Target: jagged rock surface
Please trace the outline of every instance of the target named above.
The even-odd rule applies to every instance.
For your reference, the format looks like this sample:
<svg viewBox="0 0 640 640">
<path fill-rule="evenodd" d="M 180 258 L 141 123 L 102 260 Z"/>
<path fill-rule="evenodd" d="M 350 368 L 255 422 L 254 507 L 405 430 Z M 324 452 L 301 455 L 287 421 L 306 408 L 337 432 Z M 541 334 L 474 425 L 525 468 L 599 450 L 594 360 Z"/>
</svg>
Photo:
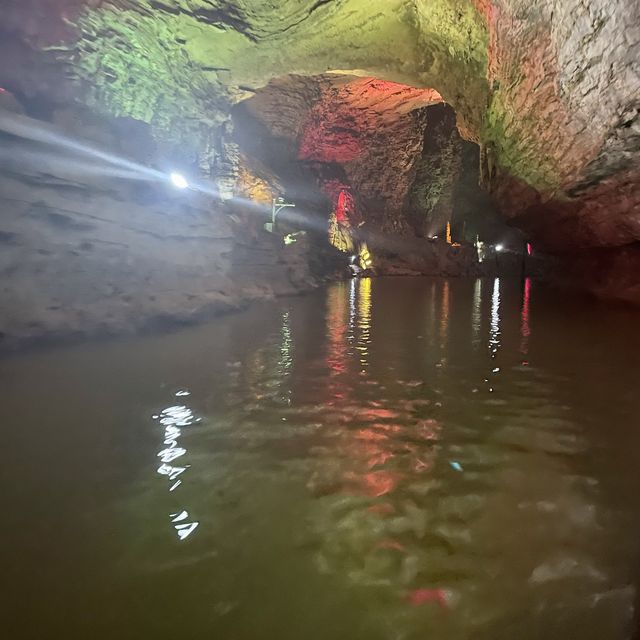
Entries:
<svg viewBox="0 0 640 640">
<path fill-rule="evenodd" d="M 482 183 L 500 205 L 503 215 L 531 235 L 537 245 L 559 253 L 634 246 L 640 239 L 640 65 L 640 4 L 635 0 L 396 0 L 373 4 L 368 0 L 148 0 L 5 0 L 0 38 L 0 85 L 15 93 L 30 115 L 50 119 L 58 107 L 80 102 L 104 114 L 149 122 L 155 140 L 166 155 L 197 166 L 214 177 L 228 193 L 238 177 L 238 156 L 227 126 L 231 106 L 269 84 L 292 74 L 308 77 L 327 74 L 368 77 L 436 90 L 457 112 L 457 126 L 463 138 L 480 143 Z M 367 207 L 385 209 L 388 228 L 404 229 L 396 193 L 388 183 Z"/>
<path fill-rule="evenodd" d="M 453 197 L 455 184 L 460 177 L 461 159 L 461 141 L 455 125 L 455 112 L 447 105 L 439 105 L 425 111 L 427 125 L 424 134 L 423 148 L 418 161 L 408 203 L 410 220 L 417 236 L 426 237 L 442 232 L 446 225 L 454 216 Z"/>
<path fill-rule="evenodd" d="M 282 144 L 269 155 L 296 157 L 314 173 L 335 204 L 341 189 L 347 189 L 355 198 L 355 223 L 364 222 L 367 230 L 425 237 L 443 232 L 448 221 L 453 221 L 459 239 L 465 234 L 463 219 L 477 218 L 475 228 L 485 229 L 495 207 L 478 189 L 478 155 L 471 153 L 476 164 L 467 162 L 462 173 L 462 141 L 457 129 L 455 112 L 435 90 L 421 90 L 394 83 L 369 78 L 339 77 L 324 75 L 313 78 L 291 76 L 271 83 L 245 103 L 247 112 Z M 457 187 L 463 179 L 471 183 L 464 190 Z M 246 120 L 238 126 L 238 130 L 248 127 Z M 477 149 L 477 145 L 467 142 L 468 146 Z"/>
<path fill-rule="evenodd" d="M 109 173 L 102 164 L 96 172 L 86 157 L 71 153 L 48 156 L 42 145 L 0 134 L 0 272 L 2 283 L 0 290 L 0 350 L 33 342 L 135 332 L 147 328 L 168 327 L 198 321 L 222 312 L 240 308 L 251 300 L 301 292 L 321 283 L 318 272 L 312 272 L 309 241 L 305 238 L 290 246 L 284 246 L 280 237 L 259 231 L 261 222 L 255 213 L 242 220 L 210 196 L 184 191 L 177 192 L 163 183 L 129 182 Z M 104 122 L 101 132 L 95 122 L 86 130 L 121 152 L 133 143 L 130 126 L 119 136 Z M 31 128 L 40 126 L 39 122 L 26 120 Z"/>
<path fill-rule="evenodd" d="M 58 100 L 76 96 L 112 114 L 130 116 L 149 122 L 168 138 L 199 140 L 207 128 L 219 126 L 230 104 L 264 86 L 271 79 L 294 73 L 313 76 L 329 70 L 376 77 L 422 87 L 433 87 L 456 109 L 463 136 L 483 143 L 483 178 L 509 217 L 538 236 L 539 242 L 555 249 L 623 245 L 640 238 L 637 158 L 640 144 L 639 87 L 640 5 L 634 0 L 532 0 L 390 0 L 376 7 L 363 0 L 330 1 L 286 0 L 276 3 L 252 0 L 57 0 L 44 4 L 35 0 L 9 0 L 4 10 L 4 60 L 18 60 L 15 47 L 21 47 L 21 65 L 4 65 L 0 80 L 22 95 L 44 95 Z"/>
</svg>

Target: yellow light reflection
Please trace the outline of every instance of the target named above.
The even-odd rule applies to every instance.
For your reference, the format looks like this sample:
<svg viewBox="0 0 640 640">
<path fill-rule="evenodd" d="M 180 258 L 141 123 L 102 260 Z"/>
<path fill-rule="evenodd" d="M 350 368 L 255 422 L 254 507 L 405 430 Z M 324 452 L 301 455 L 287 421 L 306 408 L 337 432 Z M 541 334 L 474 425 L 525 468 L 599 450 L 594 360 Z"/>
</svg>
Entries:
<svg viewBox="0 0 640 640">
<path fill-rule="evenodd" d="M 357 348 L 360 354 L 360 363 L 363 368 L 368 367 L 369 346 L 371 341 L 370 330 L 371 330 L 372 288 L 372 282 L 371 278 L 360 278 L 358 281 L 358 326 L 359 332 Z"/>
<path fill-rule="evenodd" d="M 531 283 L 531 278 L 526 278 L 524 284 L 523 299 L 521 313 L 521 337 L 520 350 L 523 355 L 528 355 L 529 339 L 531 333 L 530 324 L 530 305 Z"/>
<path fill-rule="evenodd" d="M 450 287 L 449 282 L 445 280 L 442 291 L 440 322 L 440 330 L 441 348 L 444 348 L 446 344 L 448 332 L 449 317 L 450 309 Z"/>
<path fill-rule="evenodd" d="M 328 305 L 327 314 L 327 325 L 328 347 L 327 363 L 329 368 L 330 376 L 334 377 L 345 373 L 347 366 L 346 362 L 347 348 L 346 340 L 348 316 L 347 299 L 344 282 L 338 282 L 331 286 L 328 291 L 327 300 Z"/>
</svg>

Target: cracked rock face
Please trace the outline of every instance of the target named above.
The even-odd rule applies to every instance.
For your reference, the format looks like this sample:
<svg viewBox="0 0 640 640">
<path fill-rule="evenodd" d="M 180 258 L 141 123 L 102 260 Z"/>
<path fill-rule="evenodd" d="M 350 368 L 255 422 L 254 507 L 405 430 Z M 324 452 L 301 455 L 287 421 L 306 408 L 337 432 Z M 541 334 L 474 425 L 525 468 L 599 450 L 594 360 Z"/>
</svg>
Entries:
<svg viewBox="0 0 640 640">
<path fill-rule="evenodd" d="M 639 91 L 640 87 L 640 5 L 636 2 L 608 2 L 604 0 L 552 2 L 538 1 L 493 4 L 487 11 L 490 36 L 488 78 L 491 86 L 489 108 L 485 118 L 484 133 L 488 181 L 507 214 L 555 250 L 601 246 L 619 246 L 640 239 L 640 175 L 636 167 L 640 146 Z"/>
<path fill-rule="evenodd" d="M 424 237 L 444 233 L 447 222 L 451 222 L 457 239 L 475 239 L 477 232 L 484 237 L 504 238 L 508 234 L 502 222 L 494 226 L 494 206 L 478 186 L 478 145 L 462 139 L 456 125 L 456 113 L 434 89 L 419 89 L 377 79 L 325 74 L 312 79 L 301 76 L 292 76 L 272 82 L 240 106 L 246 117 L 237 120 L 236 130 L 241 133 L 249 127 L 247 117 L 262 124 L 276 143 L 272 143 L 270 153 L 260 155 L 267 160 L 279 157 L 296 159 L 309 170 L 338 213 L 343 209 L 338 204 L 339 197 L 350 197 L 349 221 L 356 226 L 365 223 L 364 232 Z M 248 149 L 250 156 L 258 153 L 254 147 Z M 251 134 L 248 138 L 251 143 L 257 137 Z M 247 145 L 247 136 L 243 136 L 242 145 Z"/>
<path fill-rule="evenodd" d="M 640 240 L 640 173 L 637 168 L 640 149 L 640 4 L 635 0 L 391 0 L 373 2 L 366 0 L 120 0 L 7 0 L 3 5 L 0 84 L 34 104 L 80 101 L 99 111 L 149 122 L 157 138 L 195 146 L 214 139 L 232 104 L 249 97 L 272 80 L 295 74 L 309 78 L 330 72 L 432 89 L 455 109 L 461 137 L 481 143 L 482 182 L 500 204 L 504 215 L 533 235 L 538 244 L 556 251 L 630 245 Z M 400 220 L 392 206 L 398 197 L 389 185 L 379 188 L 388 198 L 366 205 L 373 209 L 386 209 L 391 225 Z M 341 141 L 338 153 L 351 153 L 362 140 Z M 357 169 L 344 163 L 357 182 Z M 401 171 L 416 171 L 415 162 Z"/>
<path fill-rule="evenodd" d="M 272 82 L 245 103 L 246 110 L 269 131 L 270 136 L 281 141 L 281 152 L 305 165 L 316 178 L 316 182 L 335 207 L 342 192 L 354 198 L 349 208 L 354 225 L 365 221 L 367 229 L 411 235 L 431 222 L 436 232 L 444 228 L 452 213 L 451 188 L 459 173 L 456 162 L 440 161 L 450 151 L 451 160 L 458 157 L 449 139 L 453 136 L 458 140 L 455 114 L 434 89 L 423 90 L 372 78 L 323 75 L 311 79 L 300 76 L 292 76 Z M 444 110 L 448 114 L 443 132 L 439 137 L 441 116 L 436 115 Z M 423 187 L 409 193 L 419 179 Z M 438 105 L 440 110 L 430 111 L 430 105 Z M 238 131 L 247 126 L 239 122 Z"/>
<path fill-rule="evenodd" d="M 342 167 L 347 181 L 357 195 L 359 215 L 367 221 L 383 229 L 401 231 L 406 225 L 403 213 L 409 189 L 415 176 L 416 165 L 421 155 L 426 121 L 421 109 L 431 104 L 442 102 L 442 97 L 433 89 L 420 90 L 387 81 L 366 78 L 347 80 L 337 85 L 325 85 L 318 100 L 304 117 L 301 133 L 298 137 L 298 158 L 302 161 L 312 163 L 338 164 Z"/>
</svg>

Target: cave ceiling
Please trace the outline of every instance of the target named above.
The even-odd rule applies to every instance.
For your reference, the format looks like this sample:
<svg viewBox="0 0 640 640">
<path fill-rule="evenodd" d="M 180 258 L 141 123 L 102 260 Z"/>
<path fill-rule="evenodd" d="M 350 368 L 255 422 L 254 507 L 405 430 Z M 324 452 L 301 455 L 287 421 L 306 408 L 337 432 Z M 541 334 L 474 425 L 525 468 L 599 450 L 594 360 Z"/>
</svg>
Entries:
<svg viewBox="0 0 640 640">
<path fill-rule="evenodd" d="M 637 161 L 640 149 L 640 4 L 635 0 L 288 0 L 47 0 L 4 0 L 3 7 L 0 83 L 22 96 L 46 95 L 56 101 L 77 100 L 107 114 L 132 117 L 150 123 L 158 135 L 198 138 L 206 128 L 222 124 L 233 104 L 252 96 L 271 81 L 293 74 L 309 77 L 324 74 L 378 79 L 433 90 L 455 108 L 461 135 L 480 144 L 483 182 L 503 207 L 504 214 L 551 245 L 560 243 L 578 246 L 616 246 L 640 240 L 640 172 Z"/>
</svg>

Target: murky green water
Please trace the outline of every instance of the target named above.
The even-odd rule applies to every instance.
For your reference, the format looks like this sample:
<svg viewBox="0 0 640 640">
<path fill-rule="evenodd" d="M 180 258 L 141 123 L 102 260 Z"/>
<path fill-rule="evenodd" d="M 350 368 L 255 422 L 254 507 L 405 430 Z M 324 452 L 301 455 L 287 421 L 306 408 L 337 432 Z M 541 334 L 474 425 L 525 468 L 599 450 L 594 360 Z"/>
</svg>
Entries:
<svg viewBox="0 0 640 640">
<path fill-rule="evenodd" d="M 620 639 L 628 637 L 640 564 L 640 314 L 550 293 L 529 282 L 402 279 L 346 281 L 305 298 L 281 300 L 180 333 L 53 350 L 0 361 L 2 452 L 2 634 L 8 638 L 211 638 L 228 640 L 291 639 Z"/>
</svg>

